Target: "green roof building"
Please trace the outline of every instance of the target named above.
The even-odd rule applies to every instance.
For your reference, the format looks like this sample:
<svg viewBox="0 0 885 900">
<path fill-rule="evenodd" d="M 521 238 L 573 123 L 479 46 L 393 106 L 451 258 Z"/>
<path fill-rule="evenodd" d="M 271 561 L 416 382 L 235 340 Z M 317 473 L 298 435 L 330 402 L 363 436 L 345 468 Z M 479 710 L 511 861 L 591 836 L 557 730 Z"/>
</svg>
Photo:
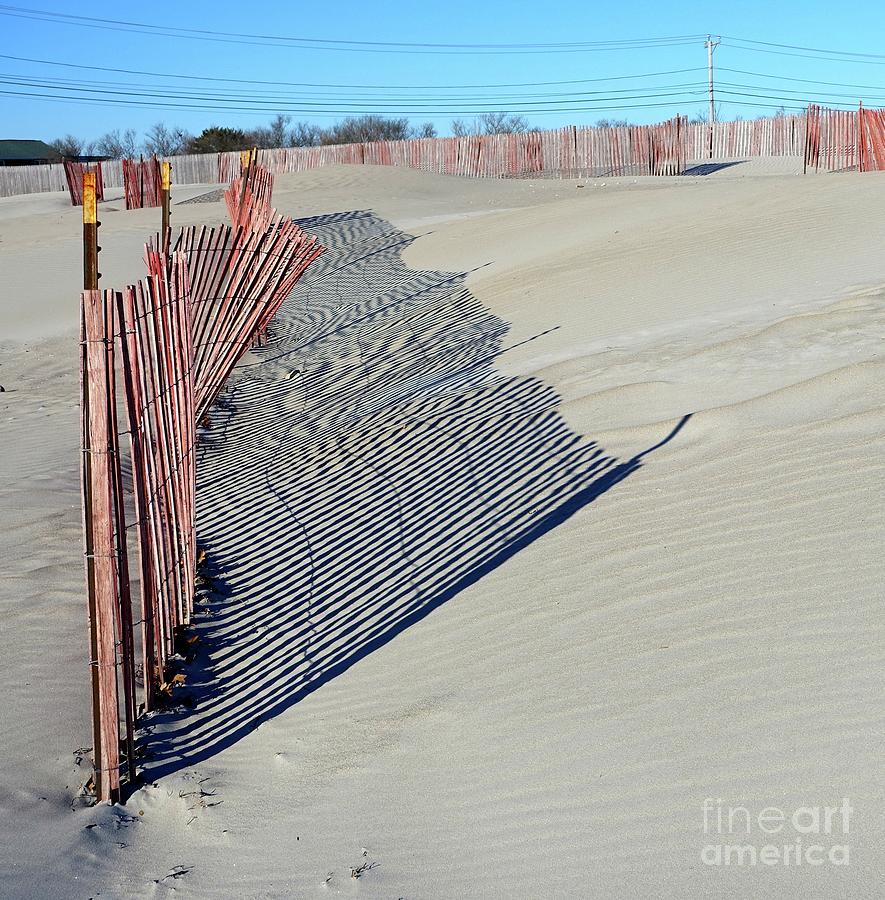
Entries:
<svg viewBox="0 0 885 900">
<path fill-rule="evenodd" d="M 0 140 L 0 166 L 21 165 L 28 165 L 44 163 L 56 163 L 62 161 L 62 155 L 49 145 L 42 141 L 36 140 Z"/>
</svg>

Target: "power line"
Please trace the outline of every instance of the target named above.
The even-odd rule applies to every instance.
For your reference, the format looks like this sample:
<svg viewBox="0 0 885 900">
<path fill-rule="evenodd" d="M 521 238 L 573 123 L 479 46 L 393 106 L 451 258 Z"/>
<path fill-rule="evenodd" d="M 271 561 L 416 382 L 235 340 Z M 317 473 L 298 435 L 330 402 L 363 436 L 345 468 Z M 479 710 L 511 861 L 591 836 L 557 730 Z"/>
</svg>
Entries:
<svg viewBox="0 0 885 900">
<path fill-rule="evenodd" d="M 771 100 L 782 100 L 788 102 L 794 103 L 801 98 L 793 97 L 784 97 L 777 95 L 748 93 L 744 91 L 739 91 L 721 90 L 720 93 L 728 95 L 737 96 L 747 98 L 755 98 Z M 805 104 L 814 103 L 824 106 L 835 106 L 847 108 L 857 107 L 856 101 L 852 103 L 847 102 L 808 97 L 805 100 Z"/>
<path fill-rule="evenodd" d="M 406 85 L 338 84 L 268 80 L 240 79 L 222 77 L 169 73 L 70 63 L 4 54 L 0 54 L 1 59 L 96 71 L 167 78 L 255 85 L 267 85 L 293 87 L 310 87 L 356 89 L 438 90 L 480 89 L 506 87 L 533 87 L 606 82 L 610 81 L 648 78 L 705 71 L 703 67 L 698 67 L 628 75 L 619 75 L 596 78 L 555 81 L 448 85 Z"/>
<path fill-rule="evenodd" d="M 385 108 L 371 107 L 356 108 L 340 107 L 329 108 L 328 104 L 299 104 L 252 105 L 247 111 L 239 101 L 236 105 L 223 105 L 230 100 L 223 97 L 216 101 L 208 97 L 209 106 L 205 98 L 193 97 L 172 98 L 179 99 L 204 100 L 200 103 L 173 103 L 130 99 L 136 96 L 156 96 L 152 94 L 137 95 L 127 92 L 107 90 L 88 91 L 84 93 L 111 95 L 94 97 L 56 93 L 50 94 L 25 91 L 0 90 L 3 95 L 60 100 L 79 100 L 85 102 L 123 106 L 174 109 L 195 109 L 209 112 L 292 113 L 312 114 L 359 115 L 369 112 L 382 112 L 389 115 L 475 115 L 479 113 L 499 111 L 494 108 L 485 109 L 476 107 Z M 620 106 L 560 106 L 548 109 L 538 109 L 535 105 L 521 104 L 510 106 L 506 112 L 539 114 L 557 112 L 574 112 L 602 110 L 659 107 L 677 103 L 691 103 L 696 102 L 671 100 L 666 103 L 624 103 Z M 682 97 L 699 95 L 704 92 L 687 90 L 623 98 L 611 97 L 597 98 L 597 102 L 605 103 L 622 101 Z M 587 104 L 587 100 L 547 101 L 544 105 L 568 102 Z M 0 83 L 9 83 L 0 78 Z M 41 85 L 24 85 L 34 87 Z"/>
<path fill-rule="evenodd" d="M 640 109 L 693 105 L 704 93 L 703 86 L 694 82 L 613 86 L 617 82 L 633 82 L 705 71 L 702 66 L 671 70 L 571 80 L 479 84 L 421 85 L 341 84 L 260 80 L 118 68 L 2 54 L 0 58 L 19 63 L 195 83 L 154 85 L 148 83 L 75 79 L 41 74 L 0 73 L 1 95 L 11 98 L 138 108 L 197 110 L 243 114 L 292 112 L 313 116 L 362 114 L 373 112 L 395 115 L 471 115 L 503 109 L 512 113 L 548 114 Z M 159 25 L 122 19 L 102 18 L 0 4 L 0 15 L 54 24 L 169 37 L 305 49 L 389 53 L 544 53 L 640 50 L 698 44 L 706 37 L 710 59 L 712 38 L 703 34 L 601 41 L 506 43 L 439 43 L 359 40 L 259 34 Z M 813 94 L 813 102 L 834 106 L 853 106 L 853 96 L 830 89 L 839 88 L 885 92 L 884 86 L 823 81 L 722 67 L 717 71 L 765 79 L 769 84 L 718 83 L 723 103 L 768 108 L 766 101 L 805 102 Z M 724 36 L 721 44 L 729 49 L 838 62 L 885 65 L 885 54 L 827 49 Z M 521 91 L 517 88 L 572 88 L 560 91 Z M 606 85 L 603 90 L 577 89 L 590 84 Z M 409 91 L 424 91 L 424 96 L 410 96 Z M 806 88 L 790 88 L 785 83 L 810 86 Z M 885 98 L 876 94 L 866 98 L 877 101 Z"/>
<path fill-rule="evenodd" d="M 875 85 L 869 85 L 834 82 L 822 81 L 763 73 L 725 67 L 719 67 L 718 71 L 749 75 L 756 77 L 811 84 L 833 87 L 842 87 L 859 89 L 864 90 L 885 90 L 885 85 L 881 84 Z"/>
<path fill-rule="evenodd" d="M 447 85 L 388 85 L 297 82 L 269 80 L 242 79 L 140 70 L 69 63 L 0 53 L 0 59 L 93 71 L 205 82 L 282 87 L 299 87 L 355 90 L 463 90 L 574 85 L 653 78 L 679 74 L 691 74 L 707 71 L 703 66 L 680 69 L 583 79 L 553 81 Z M 885 85 L 846 83 L 804 78 L 719 66 L 717 71 L 769 79 L 832 87 L 842 87 L 863 90 L 885 90 Z M 47 81 L 59 81 L 67 85 L 72 79 L 47 76 L 32 76 L 21 73 L 6 73 L 6 77 L 19 77 L 23 79 L 41 78 Z M 73 80 L 77 84 L 118 85 L 126 83 Z M 499 95 L 501 99 L 523 95 Z M 646 90 L 640 86 L 623 90 Z M 148 87 L 132 82 L 132 86 Z M 157 89 L 166 90 L 166 86 L 157 86 Z M 449 99 L 441 96 L 429 99 Z M 188 90 L 178 85 L 177 90 Z M 610 88 L 615 93 L 622 89 Z M 661 85 L 656 87 L 672 87 L 672 85 Z M 593 92 L 570 92 L 575 93 L 597 93 Z M 552 93 L 548 96 L 560 96 Z"/>
<path fill-rule="evenodd" d="M 815 55 L 770 49 L 762 47 L 744 46 L 732 43 L 723 38 L 723 46 L 726 46 L 733 50 L 737 50 L 768 54 L 782 56 L 812 59 L 817 61 L 836 62 L 870 65 L 885 65 L 885 59 L 881 60 L 869 59 L 848 59 L 836 57 L 817 56 Z"/>
<path fill-rule="evenodd" d="M 757 109 L 762 108 L 779 110 L 791 110 L 798 113 L 806 112 L 806 106 L 788 106 L 784 104 L 772 104 L 752 102 L 746 102 L 726 99 L 719 102 L 727 105 L 749 107 Z"/>
<path fill-rule="evenodd" d="M 605 90 L 506 94 L 502 95 L 472 95 L 440 96 L 420 98 L 413 95 L 370 95 L 351 97 L 338 94 L 317 94 L 313 92 L 231 92 L 223 95 L 199 93 L 199 88 L 175 87 L 173 93 L 165 86 L 55 78 L 50 76 L 28 76 L 17 73 L 0 73 L 0 81 L 11 85 L 50 88 L 61 87 L 79 92 L 124 94 L 128 96 L 156 96 L 157 91 L 163 91 L 164 96 L 174 99 L 197 99 L 246 103 L 278 101 L 289 102 L 335 101 L 363 105 L 399 101 L 409 104 L 449 106 L 453 102 L 462 104 L 477 101 L 486 105 L 512 101 L 522 104 L 568 102 L 583 102 L 583 98 L 620 99 L 616 97 L 605 98 L 606 94 L 626 94 L 626 99 L 648 96 L 662 96 L 661 91 L 674 91 L 680 94 L 685 89 L 694 89 L 698 87 L 697 81 L 641 87 L 609 88 Z M 535 98 L 555 98 L 537 102 Z M 579 100 L 565 100 L 561 98 L 579 98 Z M 123 88 L 135 88 L 138 90 L 119 90 Z"/>
<path fill-rule="evenodd" d="M 123 108 L 130 107 L 134 108 L 202 110 L 208 112 L 221 112 L 236 114 L 252 114 L 256 112 L 277 113 L 282 110 L 275 107 L 245 111 L 240 107 L 207 107 L 197 104 L 171 104 L 160 102 L 149 102 L 118 100 L 106 98 L 92 98 L 88 99 L 30 92 L 0 90 L 0 94 L 12 98 L 17 97 L 67 103 L 109 105 Z M 507 112 L 530 112 L 535 115 L 542 115 L 558 113 L 600 112 L 696 105 L 697 100 L 687 100 L 640 104 L 631 104 L 577 108 L 536 110 L 524 110 L 514 109 Z M 338 116 L 350 114 L 363 115 L 366 110 L 310 110 L 312 116 Z M 473 115 L 477 111 L 467 111 L 464 115 Z M 446 115 L 459 115 L 454 110 Z M 420 114 L 420 111 L 412 111 L 412 114 Z"/>
<path fill-rule="evenodd" d="M 426 54 L 478 54 L 570 53 L 644 49 L 684 45 L 696 42 L 702 35 L 681 35 L 668 37 L 628 39 L 615 41 L 490 44 L 441 44 L 414 42 L 377 42 L 340 39 L 256 34 L 176 27 L 124 20 L 84 16 L 1 4 L 0 15 L 80 27 L 204 41 L 322 50 L 357 52 Z"/>
<path fill-rule="evenodd" d="M 751 90 L 776 91 L 789 94 L 799 94 L 792 99 L 802 99 L 812 96 L 818 98 L 812 102 L 819 102 L 821 97 L 836 98 L 843 98 L 856 104 L 858 99 L 856 94 L 837 93 L 826 91 L 809 92 L 808 90 L 796 90 L 784 87 L 746 84 L 727 82 L 719 82 L 724 86 Z M 885 101 L 885 95 L 867 95 L 864 99 L 879 101 Z"/>
<path fill-rule="evenodd" d="M 885 60 L 885 54 L 858 53 L 858 52 L 800 46 L 748 39 L 732 37 L 726 37 L 726 39 L 743 43 L 790 50 L 799 50 L 814 53 L 828 54 L 852 57 L 869 58 Z"/>
</svg>

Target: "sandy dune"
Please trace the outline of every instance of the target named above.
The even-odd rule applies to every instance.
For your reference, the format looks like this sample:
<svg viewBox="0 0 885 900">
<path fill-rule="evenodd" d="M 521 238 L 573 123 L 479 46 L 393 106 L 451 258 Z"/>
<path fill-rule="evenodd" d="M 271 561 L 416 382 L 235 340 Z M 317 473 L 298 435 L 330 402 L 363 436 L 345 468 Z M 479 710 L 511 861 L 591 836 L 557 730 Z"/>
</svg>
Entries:
<svg viewBox="0 0 885 900">
<path fill-rule="evenodd" d="M 78 524 L 75 336 L 79 219 L 60 194 L 0 200 L 0 442 L 0 605 L 3 661 L 0 894 L 16 897 L 698 897 L 871 897 L 883 881 L 882 703 L 885 339 L 885 181 L 872 174 L 801 178 L 752 165 L 694 178 L 503 182 L 456 179 L 388 169 L 340 168 L 278 178 L 274 200 L 331 248 L 281 312 L 269 347 L 241 365 L 203 446 L 199 526 L 218 580 L 198 627 L 202 646 L 187 690 L 196 703 L 151 720 L 147 785 L 122 808 L 69 808 L 84 773 L 71 751 L 89 744 L 86 632 Z M 788 844 L 797 836 L 704 834 L 704 799 L 750 808 L 852 805 L 850 844 L 850 865 L 709 866 L 700 857 L 707 843 Z M 140 275 L 140 245 L 157 212 L 104 212 L 102 271 L 111 285 Z M 176 206 L 175 224 L 222 219 L 220 203 Z"/>
</svg>

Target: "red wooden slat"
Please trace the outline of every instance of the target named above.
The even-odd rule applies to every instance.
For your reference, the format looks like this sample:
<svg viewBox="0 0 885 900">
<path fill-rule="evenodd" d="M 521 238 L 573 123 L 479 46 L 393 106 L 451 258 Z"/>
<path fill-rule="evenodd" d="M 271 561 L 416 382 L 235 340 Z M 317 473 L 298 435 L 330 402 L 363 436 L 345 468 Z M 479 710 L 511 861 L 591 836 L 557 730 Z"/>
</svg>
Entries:
<svg viewBox="0 0 885 900">
<path fill-rule="evenodd" d="M 152 157 L 147 160 L 142 159 L 138 161 L 127 159 L 122 160 L 122 166 L 124 193 L 126 209 L 157 207 L 162 204 L 161 179 L 161 163 L 156 157 Z"/>
<path fill-rule="evenodd" d="M 83 206 L 83 174 L 88 171 L 96 172 L 96 198 L 104 201 L 104 188 L 101 164 L 100 162 L 90 165 L 64 160 L 63 164 L 67 185 L 73 206 Z"/>
</svg>

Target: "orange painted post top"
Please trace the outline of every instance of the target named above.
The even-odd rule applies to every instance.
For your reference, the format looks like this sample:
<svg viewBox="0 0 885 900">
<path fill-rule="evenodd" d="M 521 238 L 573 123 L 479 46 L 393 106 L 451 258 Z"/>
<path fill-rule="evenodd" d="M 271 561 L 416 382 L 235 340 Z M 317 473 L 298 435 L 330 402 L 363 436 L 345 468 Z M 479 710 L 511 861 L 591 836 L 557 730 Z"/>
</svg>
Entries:
<svg viewBox="0 0 885 900">
<path fill-rule="evenodd" d="M 161 230 L 164 252 L 168 252 L 170 221 L 171 181 L 171 164 L 167 161 L 163 161 L 160 166 L 161 174 L 161 189 L 160 193 L 161 205 Z"/>
<path fill-rule="evenodd" d="M 83 173 L 83 220 L 84 224 L 95 224 L 97 220 L 96 181 L 96 172 L 88 171 Z"/>
<path fill-rule="evenodd" d="M 100 275 L 98 271 L 98 257 L 99 247 L 97 241 L 98 227 L 97 210 L 96 175 L 95 171 L 84 171 L 83 176 L 83 241 L 84 263 L 84 290 L 97 290 Z"/>
</svg>

